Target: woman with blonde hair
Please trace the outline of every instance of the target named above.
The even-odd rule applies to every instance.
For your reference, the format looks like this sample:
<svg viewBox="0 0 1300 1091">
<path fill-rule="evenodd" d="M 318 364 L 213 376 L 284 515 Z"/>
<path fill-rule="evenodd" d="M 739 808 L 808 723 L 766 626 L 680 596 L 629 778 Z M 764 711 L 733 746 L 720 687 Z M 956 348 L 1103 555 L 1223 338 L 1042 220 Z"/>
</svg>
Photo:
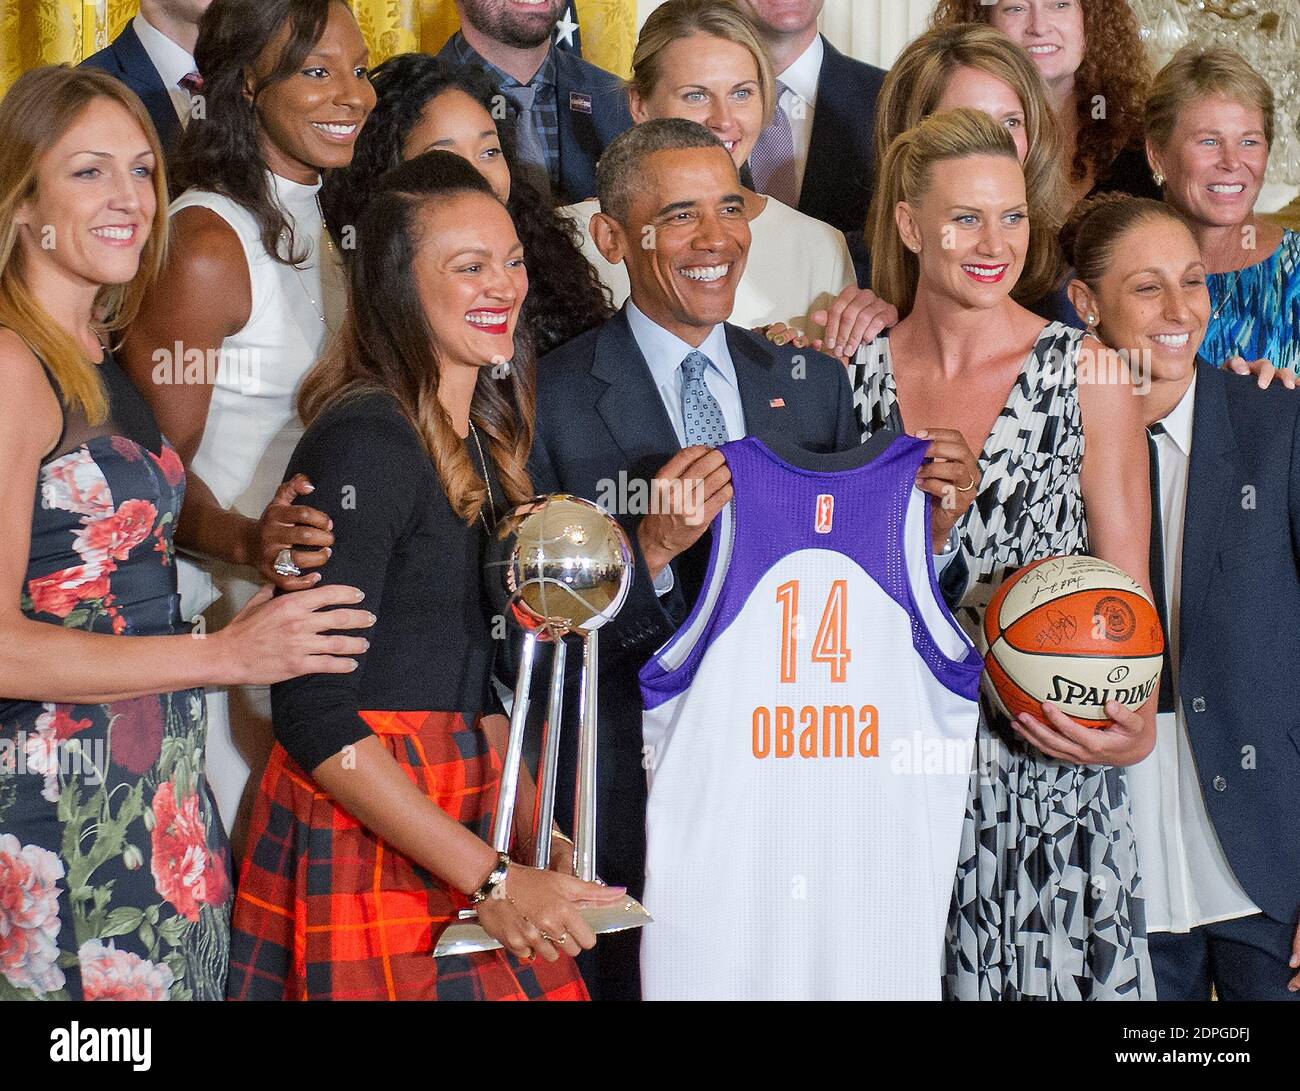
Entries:
<svg viewBox="0 0 1300 1091">
<path fill-rule="evenodd" d="M 361 593 L 351 585 L 317 589 L 273 603 L 260 593 L 224 629 L 197 640 L 180 619 L 173 536 L 185 489 L 185 467 L 116 361 L 109 339 L 130 322 L 162 263 L 166 237 L 166 187 L 159 141 L 142 103 L 118 81 L 98 70 L 45 67 L 24 74 L 0 103 L 0 363 L 6 389 L 0 406 L 0 521 L 5 526 L 0 571 L 7 594 L 0 602 L 0 999 L 220 999 L 225 989 L 231 889 L 228 844 L 205 780 L 205 685 L 273 683 L 305 672 L 349 672 L 364 639 L 325 635 L 335 625 L 368 627 L 367 613 L 353 609 L 317 613 L 323 606 L 355 606 Z"/>
<path fill-rule="evenodd" d="M 1063 292 L 1065 270 L 1056 236 L 1065 214 L 1065 185 L 1060 132 L 1041 76 L 1029 56 L 1004 35 L 981 23 L 937 27 L 919 36 L 904 49 L 887 76 L 879 98 L 876 131 L 876 162 L 883 162 L 892 141 L 931 114 L 961 107 L 980 109 L 1008 129 L 1023 167 L 1029 207 L 1029 248 L 1024 272 L 1012 292 L 1012 299 L 1046 317 L 1058 317 L 1073 324 L 1075 317 Z M 877 233 L 894 234 L 894 208 L 882 199 L 871 204 L 866 235 L 869 245 Z"/>
<path fill-rule="evenodd" d="M 740 169 L 775 110 L 775 77 L 768 52 L 751 21 L 727 0 L 668 0 L 652 12 L 639 34 L 627 90 L 635 122 L 676 116 L 701 123 L 722 141 Z M 847 243 L 841 231 L 747 187 L 743 190 L 752 236 L 748 260 L 738 284 L 731 321 L 750 329 L 780 323 L 820 339 L 825 333 L 827 351 L 848 354 L 868 335 L 879 330 L 877 297 L 858 288 Z M 624 266 L 610 264 L 600 254 L 590 236 L 590 217 L 601 209 L 594 199 L 565 209 L 581 229 L 583 250 L 612 294 L 616 307 L 628 298 L 630 287 Z"/>
<path fill-rule="evenodd" d="M 1185 47 L 1158 73 L 1146 104 L 1147 153 L 1166 200 L 1186 218 L 1205 260 L 1212 310 L 1201 354 L 1215 364 L 1238 354 L 1250 360 L 1266 359 L 1279 368 L 1300 372 L 1300 234 L 1258 216 L 1254 209 L 1264 182 L 1275 125 L 1274 93 L 1265 80 L 1241 56 L 1229 50 Z"/>
<path fill-rule="evenodd" d="M 1047 84 L 1060 128 L 1068 177 L 1068 205 L 1092 193 L 1116 190 L 1143 197 L 1159 197 L 1141 148 L 1143 102 L 1150 79 L 1150 67 L 1137 19 L 1126 0 L 938 0 L 930 22 L 934 28 L 979 21 L 990 25 L 1027 51 Z"/>
<path fill-rule="evenodd" d="M 1041 320 L 1011 298 L 1031 247 L 1025 178 L 1011 133 L 982 111 L 960 109 L 932 115 L 894 140 L 881 163 L 876 198 L 894 213 L 888 229 L 882 217 L 872 241 L 875 283 L 904 316 L 895 328 L 858 352 L 854 368 L 855 401 L 865 437 L 887 427 L 921 436 L 938 427 L 957 429 L 978 457 L 980 475 L 958 491 L 978 493 L 957 528 L 972 577 L 956 615 L 981 649 L 983 612 L 1000 582 L 1025 564 L 1050 556 L 1087 552 L 1115 564 L 1146 586 L 1149 499 L 1139 403 L 1126 381 L 1109 381 L 1097 366 L 1099 344 L 1080 330 Z M 1111 702 L 1107 729 L 1085 729 L 1048 703 L 1040 716 L 1009 718 L 986 683 L 950 924 L 946 992 L 951 998 L 1134 998 L 1150 995 L 1151 978 L 1123 766 L 1145 758 L 1154 741 L 1154 703 L 1134 714 Z"/>
</svg>

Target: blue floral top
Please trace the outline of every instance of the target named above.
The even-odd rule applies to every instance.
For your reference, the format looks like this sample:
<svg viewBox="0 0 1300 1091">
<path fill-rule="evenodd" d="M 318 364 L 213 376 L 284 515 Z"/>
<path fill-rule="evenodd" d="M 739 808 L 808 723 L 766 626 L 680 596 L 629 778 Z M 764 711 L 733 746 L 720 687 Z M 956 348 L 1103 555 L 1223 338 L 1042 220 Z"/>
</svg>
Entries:
<svg viewBox="0 0 1300 1091">
<path fill-rule="evenodd" d="M 1208 275 L 1207 283 L 1211 298 L 1211 319 L 1201 351 L 1205 358 L 1219 366 L 1237 354 L 1249 360 L 1268 359 L 1274 366 L 1300 372 L 1300 233 L 1286 230 L 1279 248 L 1264 261 L 1238 271 Z"/>
</svg>

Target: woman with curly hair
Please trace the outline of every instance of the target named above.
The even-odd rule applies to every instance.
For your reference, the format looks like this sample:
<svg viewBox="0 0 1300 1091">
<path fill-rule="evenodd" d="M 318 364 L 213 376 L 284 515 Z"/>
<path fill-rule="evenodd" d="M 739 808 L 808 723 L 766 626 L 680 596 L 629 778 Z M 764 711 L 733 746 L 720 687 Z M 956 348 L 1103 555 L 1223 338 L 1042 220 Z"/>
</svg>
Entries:
<svg viewBox="0 0 1300 1091">
<path fill-rule="evenodd" d="M 371 80 L 377 96 L 376 107 L 358 141 L 351 165 L 329 174 L 321 193 L 326 222 L 346 259 L 352 254 L 348 228 L 358 222 L 378 178 L 389 169 L 424 152 L 437 149 L 455 152 L 475 165 L 509 209 L 522 243 L 532 287 L 524 304 L 523 321 L 539 356 L 606 320 L 612 313 L 610 302 L 593 269 L 579 251 L 569 220 L 557 214 L 526 176 L 526 166 L 516 157 L 512 121 L 494 117 L 499 93 L 480 71 L 451 64 L 421 52 L 395 56 L 371 71 Z"/>
<path fill-rule="evenodd" d="M 1126 0 L 939 0 L 930 21 L 933 27 L 976 21 L 990 24 L 1026 50 L 1043 76 L 1053 98 L 1069 169 L 1070 205 L 1095 192 L 1120 191 L 1143 197 L 1160 198 L 1142 150 L 1143 106 L 1151 74 L 1137 19 Z"/>
</svg>

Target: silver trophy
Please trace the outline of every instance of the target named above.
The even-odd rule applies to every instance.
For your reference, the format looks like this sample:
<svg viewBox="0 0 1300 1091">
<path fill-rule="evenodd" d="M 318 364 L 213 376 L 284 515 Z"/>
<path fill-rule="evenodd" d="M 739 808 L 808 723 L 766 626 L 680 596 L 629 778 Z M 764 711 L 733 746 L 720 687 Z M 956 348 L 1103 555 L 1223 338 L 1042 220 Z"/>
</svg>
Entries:
<svg viewBox="0 0 1300 1091">
<path fill-rule="evenodd" d="M 565 678 L 565 635 L 581 635 L 584 641 L 580 694 L 578 763 L 574 823 L 574 874 L 586 881 L 596 881 L 596 823 L 598 630 L 618 613 L 626 598 L 634 569 L 633 553 L 622 527 L 596 504 L 570 495 L 559 494 L 534 499 L 516 507 L 502 522 L 487 565 L 487 585 L 504 613 L 522 627 L 524 636 L 497 805 L 493 822 L 492 847 L 509 854 L 536 650 L 539 639 L 553 644 L 554 650 L 538 769 L 533 824 L 533 867 L 549 868 Z M 440 936 L 434 956 L 474 953 L 502 946 L 478 924 L 476 910 L 466 909 Z M 580 912 L 596 934 L 642 926 L 652 918 L 636 900 L 627 896 L 614 906 L 583 906 Z"/>
</svg>

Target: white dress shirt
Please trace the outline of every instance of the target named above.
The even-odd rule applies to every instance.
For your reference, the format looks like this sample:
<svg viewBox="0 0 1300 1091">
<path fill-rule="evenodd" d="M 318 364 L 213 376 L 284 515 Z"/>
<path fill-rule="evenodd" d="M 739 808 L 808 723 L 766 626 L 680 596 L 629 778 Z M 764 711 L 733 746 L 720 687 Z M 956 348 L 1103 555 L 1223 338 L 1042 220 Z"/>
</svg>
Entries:
<svg viewBox="0 0 1300 1091">
<path fill-rule="evenodd" d="M 1188 736 L 1182 701 L 1177 699 L 1175 713 L 1158 713 L 1156 747 L 1144 761 L 1126 769 L 1149 931 L 1182 933 L 1201 926 L 1260 912 L 1241 887 L 1232 872 L 1207 813 Z M 1182 552 L 1192 436 L 1195 378 L 1183 397 L 1162 422 L 1166 432 L 1156 435 L 1164 539 L 1165 591 L 1169 617 L 1169 654 L 1177 652 L 1179 635 Z M 1176 692 L 1180 664 L 1175 653 L 1171 663 Z"/>
<path fill-rule="evenodd" d="M 697 349 L 650 319 L 628 298 L 626 306 L 626 317 L 633 336 L 646 362 L 680 445 L 686 446 L 685 422 L 682 401 L 684 376 L 681 365 L 690 353 L 700 351 L 710 362 L 703 382 L 720 406 L 730 439 L 741 439 L 745 434 L 744 415 L 734 366 L 726 340 L 725 327 L 721 324 L 714 327 Z M 655 593 L 661 597 L 673 589 L 675 578 L 670 564 L 654 580 Z"/>
<path fill-rule="evenodd" d="M 189 52 L 154 27 L 141 15 L 137 13 L 132 22 L 133 28 L 167 90 L 182 124 L 187 122 L 191 106 L 191 93 L 179 83 L 183 78 L 196 70 L 194 58 Z"/>
<path fill-rule="evenodd" d="M 730 440 L 740 439 L 746 435 L 743 410 L 734 364 L 727 344 L 724 325 L 716 325 L 697 349 L 650 319 L 629 298 L 626 315 L 633 337 L 646 361 L 680 444 L 686 445 L 685 425 L 682 404 L 684 377 L 681 364 L 694 351 L 702 352 L 711 361 L 704 377 L 705 384 L 721 409 Z"/>
<path fill-rule="evenodd" d="M 778 99 L 778 107 L 786 114 L 791 127 L 795 161 L 795 193 L 801 194 L 809 153 L 821 70 L 824 57 L 824 41 L 819 33 L 800 56 L 778 77 L 787 89 Z"/>
</svg>

